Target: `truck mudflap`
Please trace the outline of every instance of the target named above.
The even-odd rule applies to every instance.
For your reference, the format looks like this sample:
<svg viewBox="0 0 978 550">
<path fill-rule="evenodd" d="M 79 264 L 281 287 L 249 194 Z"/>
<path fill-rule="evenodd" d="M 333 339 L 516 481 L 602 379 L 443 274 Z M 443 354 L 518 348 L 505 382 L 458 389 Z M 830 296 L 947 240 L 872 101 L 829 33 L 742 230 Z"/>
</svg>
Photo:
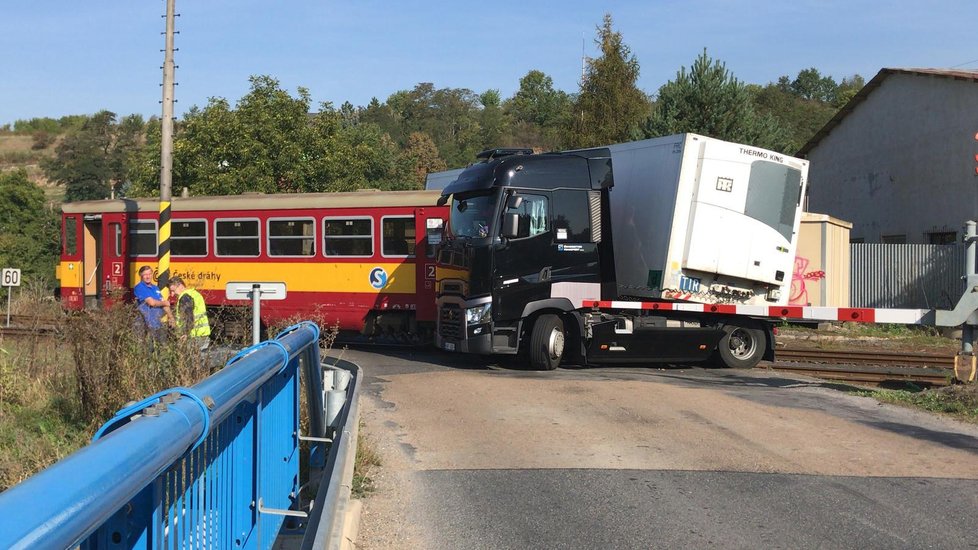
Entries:
<svg viewBox="0 0 978 550">
<path fill-rule="evenodd" d="M 710 358 L 724 334 L 718 327 L 649 327 L 632 330 L 623 330 L 615 319 L 592 324 L 591 329 L 591 337 L 587 345 L 587 361 L 594 364 L 609 363 L 685 362 L 703 361 Z"/>
</svg>

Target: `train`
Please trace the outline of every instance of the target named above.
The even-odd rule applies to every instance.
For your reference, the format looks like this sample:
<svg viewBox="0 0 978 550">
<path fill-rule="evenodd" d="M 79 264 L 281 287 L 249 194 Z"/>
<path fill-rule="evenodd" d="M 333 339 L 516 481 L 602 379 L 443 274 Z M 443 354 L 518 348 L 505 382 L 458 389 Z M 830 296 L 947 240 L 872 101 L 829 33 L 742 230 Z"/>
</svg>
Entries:
<svg viewBox="0 0 978 550">
<path fill-rule="evenodd" d="M 245 193 L 233 196 L 175 197 L 171 204 L 170 277 L 178 276 L 202 293 L 212 316 L 249 307 L 249 302 L 227 298 L 227 283 L 274 282 L 286 284 L 286 298 L 262 303 L 262 322 L 265 326 L 294 319 L 315 319 L 325 326 L 370 337 L 413 342 L 432 338 L 435 323 L 435 250 L 449 207 L 438 204 L 439 191 L 388 191 L 367 190 L 350 192 L 278 194 Z M 130 294 L 142 265 L 158 269 L 159 237 L 159 201 L 154 199 L 116 199 L 72 202 L 62 205 L 61 257 L 56 270 L 61 301 L 69 311 L 90 308 Z"/>
</svg>

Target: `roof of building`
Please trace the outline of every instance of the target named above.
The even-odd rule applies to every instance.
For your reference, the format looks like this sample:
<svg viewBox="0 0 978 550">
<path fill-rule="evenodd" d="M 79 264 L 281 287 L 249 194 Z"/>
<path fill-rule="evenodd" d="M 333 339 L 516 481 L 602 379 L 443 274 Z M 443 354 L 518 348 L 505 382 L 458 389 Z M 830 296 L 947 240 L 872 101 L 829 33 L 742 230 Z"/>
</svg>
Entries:
<svg viewBox="0 0 978 550">
<path fill-rule="evenodd" d="M 937 77 L 955 80 L 978 82 L 978 72 L 947 69 L 919 68 L 883 68 L 861 89 L 794 155 L 802 158 L 809 152 L 835 128 L 841 121 L 861 103 L 865 100 L 867 96 L 880 86 L 887 77 L 894 74 L 901 74 L 919 76 Z"/>
</svg>

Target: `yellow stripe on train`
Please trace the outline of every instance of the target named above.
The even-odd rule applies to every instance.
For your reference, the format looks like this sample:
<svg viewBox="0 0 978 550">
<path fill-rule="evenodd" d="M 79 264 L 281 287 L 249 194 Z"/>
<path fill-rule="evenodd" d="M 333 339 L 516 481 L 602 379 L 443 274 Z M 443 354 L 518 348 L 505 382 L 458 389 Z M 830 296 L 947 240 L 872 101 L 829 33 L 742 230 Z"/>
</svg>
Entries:
<svg viewBox="0 0 978 550">
<path fill-rule="evenodd" d="M 180 276 L 188 286 L 199 290 L 224 291 L 227 282 L 286 282 L 288 292 L 315 292 L 416 293 L 416 263 L 299 263 L 249 262 L 233 263 L 172 261 L 170 265 L 170 277 Z M 157 267 L 155 262 L 131 261 L 130 266 L 130 287 L 139 282 L 137 271 L 142 265 Z M 70 286 L 63 279 L 62 286 Z"/>
</svg>

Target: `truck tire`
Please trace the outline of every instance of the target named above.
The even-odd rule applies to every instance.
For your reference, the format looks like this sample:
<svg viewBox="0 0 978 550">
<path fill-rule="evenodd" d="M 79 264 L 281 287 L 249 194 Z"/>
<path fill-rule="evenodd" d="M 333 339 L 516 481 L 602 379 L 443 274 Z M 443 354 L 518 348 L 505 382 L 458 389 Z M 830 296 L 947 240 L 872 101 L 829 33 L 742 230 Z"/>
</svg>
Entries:
<svg viewBox="0 0 978 550">
<path fill-rule="evenodd" d="M 767 344 L 765 331 L 755 328 L 729 324 L 722 327 L 724 334 L 718 345 L 718 357 L 720 365 L 727 368 L 747 369 L 756 366 L 764 356 L 765 348 Z"/>
<path fill-rule="evenodd" d="M 565 335 L 563 321 L 555 314 L 544 314 L 537 318 L 532 328 L 529 351 L 529 358 L 531 367 L 537 370 L 555 370 L 560 363 L 564 351 Z"/>
</svg>

